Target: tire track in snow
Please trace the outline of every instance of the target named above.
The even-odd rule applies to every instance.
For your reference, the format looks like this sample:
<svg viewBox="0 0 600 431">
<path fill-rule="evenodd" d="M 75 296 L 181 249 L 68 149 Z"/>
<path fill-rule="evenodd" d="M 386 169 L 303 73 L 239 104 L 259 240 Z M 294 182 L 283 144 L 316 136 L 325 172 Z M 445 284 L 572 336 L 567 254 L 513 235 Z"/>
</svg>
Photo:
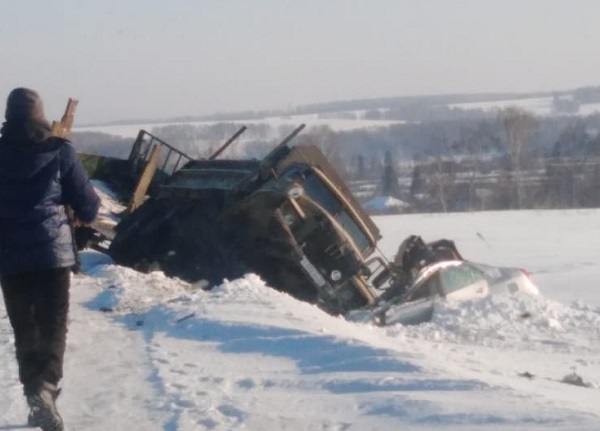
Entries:
<svg viewBox="0 0 600 431">
<path fill-rule="evenodd" d="M 57 403 L 68 427 L 75 429 L 83 429 L 90 431 L 111 429 L 120 430 L 155 430 L 166 429 L 165 425 L 170 419 L 170 415 L 158 406 L 156 389 L 151 380 L 152 368 L 146 355 L 145 342 L 143 334 L 115 321 L 111 316 L 89 308 L 89 301 L 99 292 L 92 287 L 96 280 L 83 276 L 74 277 L 71 290 L 71 304 L 69 330 L 65 363 L 65 374 L 63 394 Z"/>
</svg>

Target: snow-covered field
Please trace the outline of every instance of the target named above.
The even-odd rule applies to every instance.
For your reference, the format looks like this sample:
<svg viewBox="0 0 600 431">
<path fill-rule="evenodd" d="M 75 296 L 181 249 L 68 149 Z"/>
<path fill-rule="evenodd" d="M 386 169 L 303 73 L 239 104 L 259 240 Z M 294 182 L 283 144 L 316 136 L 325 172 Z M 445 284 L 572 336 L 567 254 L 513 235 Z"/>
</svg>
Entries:
<svg viewBox="0 0 600 431">
<path fill-rule="evenodd" d="M 533 113 L 533 114 L 541 116 L 546 116 L 553 113 L 553 101 L 552 97 L 540 97 L 536 98 L 527 98 L 513 99 L 494 101 L 461 103 L 448 105 L 451 108 L 456 108 L 466 110 L 480 109 L 484 111 L 490 111 L 504 109 L 510 107 L 517 107 Z"/>
<path fill-rule="evenodd" d="M 538 298 L 497 296 L 459 306 L 448 304 L 437 311 L 433 322 L 418 326 L 382 328 L 348 322 L 266 287 L 256 275 L 229 281 L 209 292 L 157 272 L 145 275 L 111 264 L 107 258 L 94 252 L 84 252 L 85 274 L 74 276 L 63 394 L 58 403 L 69 430 L 182 430 L 311 430 L 326 431 L 359 430 L 599 430 L 600 420 L 600 210 L 577 211 L 536 211 L 433 215 L 382 216 L 375 218 L 383 233 L 382 251 L 391 256 L 402 239 L 411 234 L 421 234 L 425 239 L 452 238 L 465 258 L 486 263 L 527 268 L 543 294 Z M 17 379 L 12 335 L 2 303 L 0 307 L 0 431 L 23 428 L 27 411 Z"/>
<path fill-rule="evenodd" d="M 485 111 L 495 111 L 511 107 L 518 107 L 541 117 L 546 116 L 556 115 L 553 104 L 553 97 L 533 97 L 529 98 L 523 98 L 494 101 L 462 103 L 452 104 L 448 107 L 466 110 L 472 110 L 479 109 Z M 595 114 L 600 112 L 600 104 L 595 103 L 580 105 L 576 115 L 585 116 Z"/>
<path fill-rule="evenodd" d="M 302 124 L 306 124 L 308 130 L 314 127 L 319 127 L 326 126 L 335 131 L 343 131 L 359 129 L 366 129 L 386 126 L 404 123 L 400 121 L 374 120 L 365 120 L 361 118 L 362 113 L 355 111 L 356 119 L 328 118 L 321 118 L 316 114 L 296 115 L 281 117 L 268 117 L 261 119 L 237 120 L 231 122 L 246 126 L 259 125 L 268 125 L 276 131 L 281 127 L 289 127 L 294 128 Z M 191 122 L 143 123 L 135 124 L 80 127 L 75 127 L 73 131 L 80 132 L 99 132 L 117 136 L 136 138 L 140 128 L 151 132 L 153 128 L 171 125 L 177 125 L 208 126 L 218 123 L 214 121 L 194 121 Z"/>
<path fill-rule="evenodd" d="M 405 121 L 378 120 L 364 120 L 365 111 L 338 112 L 339 116 L 349 115 L 349 118 L 335 118 L 335 113 L 329 118 L 315 114 L 291 115 L 287 116 L 267 117 L 260 119 L 238 120 L 231 122 L 246 126 L 259 125 L 269 125 L 275 132 L 281 127 L 295 128 L 302 123 L 306 124 L 308 131 L 312 128 L 326 126 L 335 131 L 347 131 L 361 129 L 368 129 L 406 123 Z M 547 116 L 556 115 L 552 97 L 525 98 L 478 102 L 459 103 L 447 105 L 451 108 L 466 110 L 481 110 L 491 112 L 510 107 L 518 107 L 539 116 Z M 142 123 L 120 125 L 85 126 L 75 127 L 74 132 L 99 132 L 126 138 L 135 138 L 141 128 L 150 132 L 155 128 L 174 125 L 211 126 L 220 122 L 214 121 L 186 121 L 182 122 Z M 600 112 L 600 104 L 581 104 L 577 115 L 586 116 Z"/>
<path fill-rule="evenodd" d="M 600 112 L 600 103 L 594 103 L 590 104 L 585 104 L 580 106 L 579 110 L 579 114 L 584 116 L 589 115 L 596 114 Z"/>
</svg>

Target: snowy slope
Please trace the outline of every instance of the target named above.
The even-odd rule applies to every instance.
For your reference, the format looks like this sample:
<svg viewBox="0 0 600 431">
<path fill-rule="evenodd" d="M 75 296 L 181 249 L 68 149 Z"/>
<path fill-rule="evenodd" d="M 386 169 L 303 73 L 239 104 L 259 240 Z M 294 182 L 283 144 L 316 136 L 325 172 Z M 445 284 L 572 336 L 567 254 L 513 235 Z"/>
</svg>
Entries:
<svg viewBox="0 0 600 431">
<path fill-rule="evenodd" d="M 362 119 L 359 113 L 355 119 L 321 118 L 316 114 L 309 114 L 305 115 L 293 115 L 281 117 L 267 117 L 259 119 L 242 119 L 231 122 L 242 125 L 251 126 L 258 126 L 265 125 L 277 130 L 283 127 L 289 127 L 294 128 L 301 124 L 306 124 L 308 131 L 312 128 L 327 127 L 334 131 L 346 131 L 362 129 L 370 129 L 400 124 L 404 124 L 406 121 L 394 120 L 370 120 Z M 118 136 L 135 138 L 141 128 L 151 132 L 154 128 L 175 125 L 198 126 L 211 126 L 218 123 L 217 121 L 186 121 L 184 122 L 141 123 L 122 125 L 88 126 L 75 127 L 74 130 L 78 132 L 99 132 Z"/>
<path fill-rule="evenodd" d="M 391 256 L 402 238 L 416 232 L 427 239 L 454 238 L 463 255 L 480 262 L 527 267 L 543 293 L 539 298 L 496 296 L 459 307 L 448 305 L 438 309 L 433 322 L 418 326 L 381 328 L 357 324 L 324 314 L 317 308 L 270 289 L 256 275 L 226 282 L 209 292 L 161 273 L 141 274 L 112 264 L 106 257 L 93 252 L 84 252 L 85 275 L 74 276 L 64 388 L 58 405 L 70 430 L 292 430 L 386 430 L 390 429 L 445 430 L 600 430 L 600 326 L 599 263 L 600 211 L 583 211 L 475 213 L 471 214 L 389 216 L 375 218 L 384 236 L 381 249 Z M 16 429 L 25 422 L 26 408 L 16 376 L 12 335 L 2 303 L 0 310 L 0 429 Z M 578 376 L 586 386 L 567 384 L 563 380 L 577 383 Z"/>
<path fill-rule="evenodd" d="M 527 111 L 537 116 L 542 117 L 565 115 L 556 112 L 553 101 L 555 97 L 533 97 L 529 98 L 524 98 L 503 100 L 480 102 L 457 103 L 448 105 L 449 108 L 465 110 L 481 110 L 489 112 L 493 112 L 512 107 L 516 107 Z M 600 111 L 600 104 L 596 103 L 587 103 L 579 105 L 578 111 L 570 115 L 585 116 L 596 114 Z"/>
</svg>

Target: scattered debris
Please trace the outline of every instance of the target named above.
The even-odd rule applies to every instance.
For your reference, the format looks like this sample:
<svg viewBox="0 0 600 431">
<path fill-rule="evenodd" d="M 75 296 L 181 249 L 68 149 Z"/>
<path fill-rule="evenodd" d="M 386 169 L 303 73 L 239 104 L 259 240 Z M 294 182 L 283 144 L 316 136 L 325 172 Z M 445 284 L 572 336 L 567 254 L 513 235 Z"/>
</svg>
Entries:
<svg viewBox="0 0 600 431">
<path fill-rule="evenodd" d="M 531 380 L 535 378 L 535 376 L 531 373 L 527 371 L 526 371 L 522 373 L 517 374 L 521 377 L 523 377 Z"/>
<path fill-rule="evenodd" d="M 176 323 L 179 323 L 191 318 L 195 316 L 195 312 L 192 312 L 176 320 Z"/>
<path fill-rule="evenodd" d="M 576 373 L 572 372 L 562 378 L 561 382 L 564 383 L 577 386 L 590 388 L 593 386 L 589 383 L 584 381 L 583 378 Z"/>
</svg>

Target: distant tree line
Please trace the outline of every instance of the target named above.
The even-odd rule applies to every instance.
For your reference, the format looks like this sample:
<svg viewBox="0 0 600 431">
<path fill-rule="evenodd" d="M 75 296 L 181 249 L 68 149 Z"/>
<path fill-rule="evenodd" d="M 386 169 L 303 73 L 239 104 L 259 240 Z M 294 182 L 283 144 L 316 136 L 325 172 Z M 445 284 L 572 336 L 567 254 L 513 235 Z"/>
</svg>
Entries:
<svg viewBox="0 0 600 431">
<path fill-rule="evenodd" d="M 73 132 L 71 136 L 71 140 L 76 150 L 81 153 L 87 153 L 116 158 L 125 159 L 129 156 L 133 139 L 116 136 L 98 132 Z"/>
<path fill-rule="evenodd" d="M 457 211 L 538 208 L 575 208 L 600 206 L 600 117 L 540 119 L 527 112 L 517 108 L 508 108 L 498 112 L 496 119 L 482 120 L 469 126 L 464 124 L 458 133 L 443 133 L 450 130 L 446 125 L 429 130 L 434 124 L 420 125 L 426 139 L 421 142 L 426 150 L 413 156 L 409 185 L 395 195 L 411 204 L 414 211 Z M 401 180 L 407 177 L 406 160 L 396 159 L 393 164 L 399 172 L 400 184 L 409 182 Z M 382 173 L 380 191 L 388 190 L 389 174 L 385 168 Z M 438 133 L 438 146 L 430 145 L 433 134 Z"/>
<path fill-rule="evenodd" d="M 409 203 L 413 211 L 462 211 L 495 209 L 600 207 L 600 115 L 537 117 L 521 108 L 511 107 L 494 112 L 454 109 L 451 104 L 507 98 L 511 95 L 498 95 L 469 95 L 414 97 L 342 102 L 303 107 L 297 112 L 312 112 L 324 119 L 403 119 L 405 123 L 366 129 L 337 131 L 327 126 L 310 127 L 294 140 L 295 145 L 310 144 L 317 145 L 362 199 L 378 194 L 393 196 Z M 193 157 L 208 157 L 245 123 L 233 119 L 199 125 L 181 124 L 154 127 L 151 132 Z M 297 125 L 272 126 L 269 122 L 260 123 L 254 120 L 239 140 L 223 154 L 224 158 L 261 158 Z M 73 141 L 79 151 L 123 158 L 128 156 L 133 140 L 89 132 L 73 134 Z M 553 101 L 555 111 L 570 112 L 581 104 L 600 103 L 600 86 L 573 90 L 570 94 L 555 93 Z"/>
</svg>

